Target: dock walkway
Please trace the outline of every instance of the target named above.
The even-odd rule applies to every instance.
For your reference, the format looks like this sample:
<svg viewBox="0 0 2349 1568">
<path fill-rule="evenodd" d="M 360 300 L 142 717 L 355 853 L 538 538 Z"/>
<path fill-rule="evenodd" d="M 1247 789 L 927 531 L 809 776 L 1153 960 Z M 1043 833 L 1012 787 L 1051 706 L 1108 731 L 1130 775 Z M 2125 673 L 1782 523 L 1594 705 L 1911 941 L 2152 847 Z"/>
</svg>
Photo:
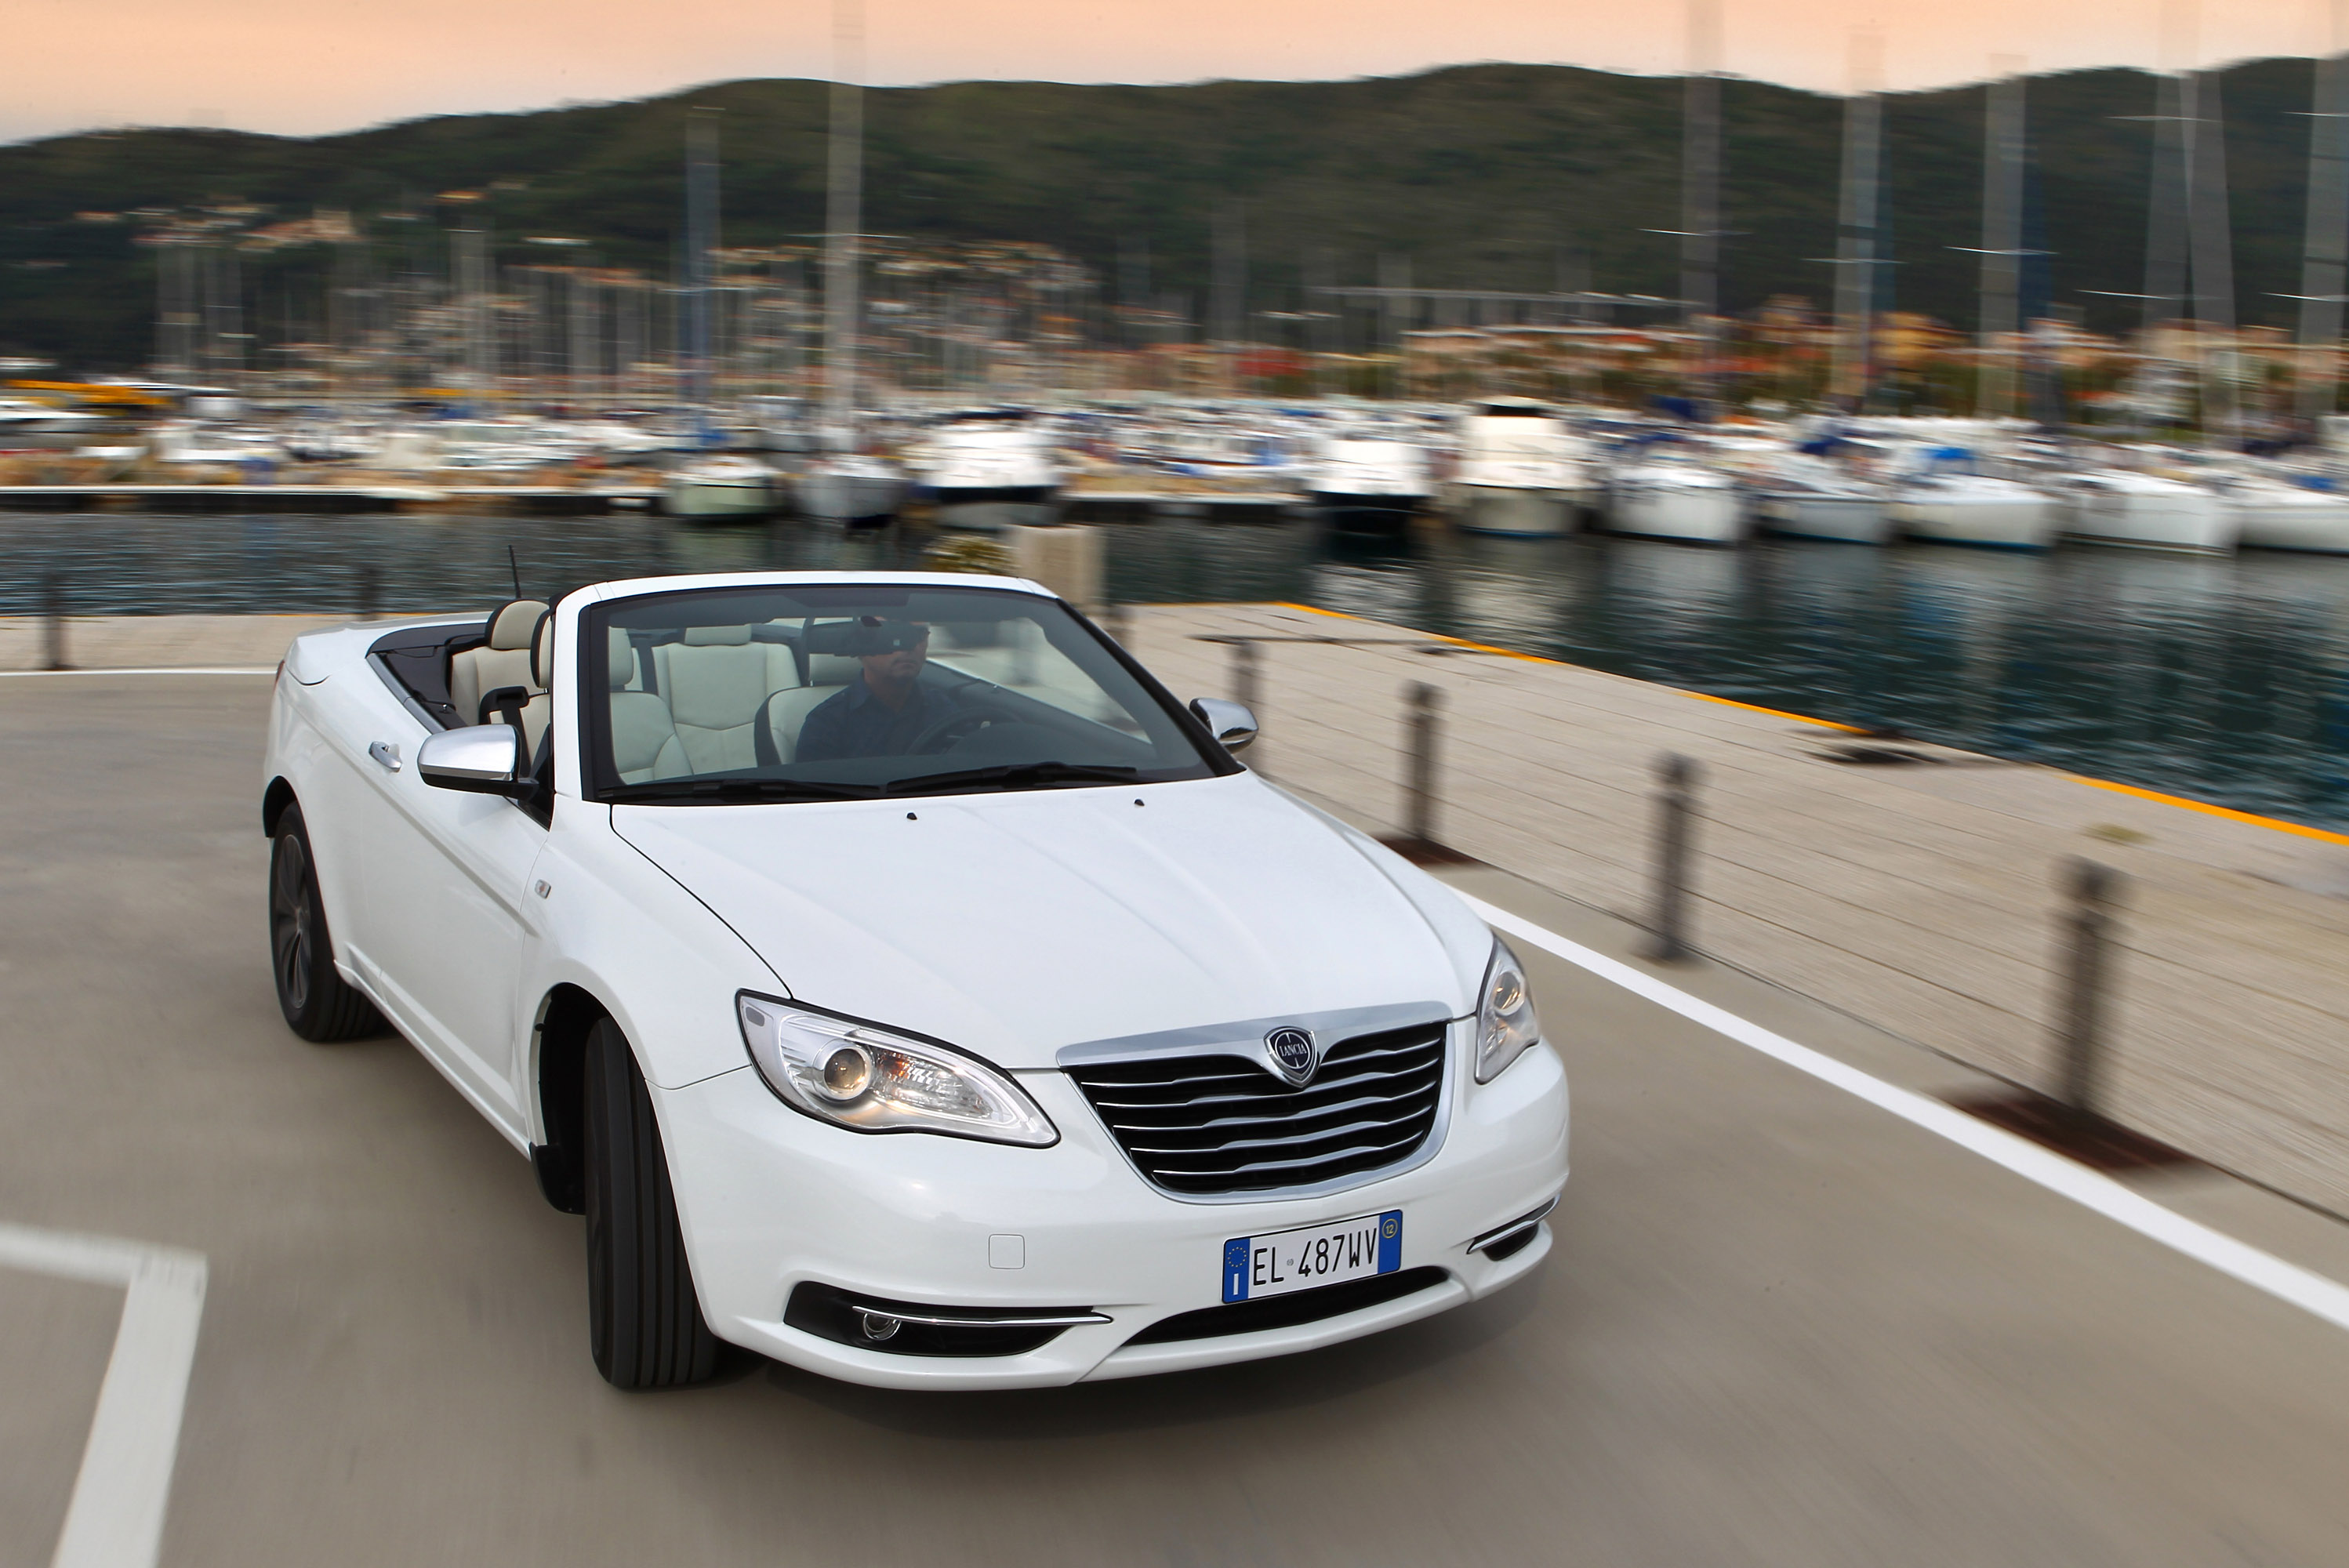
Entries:
<svg viewBox="0 0 2349 1568">
<path fill-rule="evenodd" d="M 1678 751 L 1701 766 L 1693 941 L 1709 954 L 2014 1083 L 2053 1088 L 2063 864 L 2085 855 L 2126 873 L 2104 1108 L 2121 1124 L 2337 1214 L 2349 1210 L 2349 836 L 2267 822 L 2037 767 L 1925 746 L 1866 743 L 1838 727 L 1567 665 L 1477 648 L 1396 626 L 1280 605 L 1141 606 L 1128 622 L 1134 652 L 1181 695 L 1234 695 L 1233 637 L 1255 640 L 1261 743 L 1250 756 L 1272 779 L 1353 820 L 1402 824 L 1406 686 L 1425 681 L 1443 694 L 1437 839 L 1585 903 L 1636 921 L 1648 908 L 1659 756 Z M 1904 763 L 1846 760 L 1887 751 L 1926 758 Z"/>
</svg>

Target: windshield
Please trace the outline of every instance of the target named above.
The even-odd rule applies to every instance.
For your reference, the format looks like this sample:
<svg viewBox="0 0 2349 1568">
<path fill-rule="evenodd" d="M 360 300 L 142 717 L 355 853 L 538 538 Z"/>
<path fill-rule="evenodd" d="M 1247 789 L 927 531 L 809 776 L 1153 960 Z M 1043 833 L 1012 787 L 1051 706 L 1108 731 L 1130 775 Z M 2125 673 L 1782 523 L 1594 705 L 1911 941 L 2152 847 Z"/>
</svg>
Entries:
<svg viewBox="0 0 2349 1568">
<path fill-rule="evenodd" d="M 589 766 L 595 799 L 670 804 L 855 799 L 1200 779 L 1237 769 L 1217 748 L 1199 744 L 1171 702 L 1059 602 L 1011 589 L 794 583 L 653 594 L 591 607 L 583 620 L 590 647 L 605 650 L 588 668 Z"/>
</svg>

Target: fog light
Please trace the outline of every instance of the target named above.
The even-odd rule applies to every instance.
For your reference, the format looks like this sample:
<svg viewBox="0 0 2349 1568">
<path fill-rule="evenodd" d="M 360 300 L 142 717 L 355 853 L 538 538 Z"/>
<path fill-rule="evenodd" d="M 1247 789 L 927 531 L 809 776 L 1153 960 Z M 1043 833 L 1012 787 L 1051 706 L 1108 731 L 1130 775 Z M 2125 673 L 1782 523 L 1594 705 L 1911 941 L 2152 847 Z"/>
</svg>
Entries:
<svg viewBox="0 0 2349 1568">
<path fill-rule="evenodd" d="M 859 1314 L 861 1331 L 866 1339 L 877 1343 L 885 1341 L 895 1336 L 902 1326 L 900 1319 L 879 1313 L 864 1311 Z"/>
</svg>

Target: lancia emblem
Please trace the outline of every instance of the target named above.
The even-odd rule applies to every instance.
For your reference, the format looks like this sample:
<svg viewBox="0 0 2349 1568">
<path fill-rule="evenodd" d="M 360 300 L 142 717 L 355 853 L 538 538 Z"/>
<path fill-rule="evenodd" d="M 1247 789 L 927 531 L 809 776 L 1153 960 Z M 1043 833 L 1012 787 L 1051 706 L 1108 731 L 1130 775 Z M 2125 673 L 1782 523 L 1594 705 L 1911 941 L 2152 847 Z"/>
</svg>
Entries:
<svg viewBox="0 0 2349 1568">
<path fill-rule="evenodd" d="M 1314 1037 L 1309 1030 L 1292 1026 L 1277 1027 L 1267 1034 L 1265 1043 L 1272 1065 L 1278 1073 L 1294 1087 L 1302 1087 L 1311 1079 L 1318 1066 Z"/>
</svg>

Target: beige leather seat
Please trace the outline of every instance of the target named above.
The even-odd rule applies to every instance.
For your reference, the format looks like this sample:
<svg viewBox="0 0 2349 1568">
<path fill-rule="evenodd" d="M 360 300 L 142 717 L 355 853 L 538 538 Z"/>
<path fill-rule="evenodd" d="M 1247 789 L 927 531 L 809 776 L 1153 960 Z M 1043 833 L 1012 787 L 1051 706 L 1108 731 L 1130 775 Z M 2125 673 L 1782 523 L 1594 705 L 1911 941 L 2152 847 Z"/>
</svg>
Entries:
<svg viewBox="0 0 2349 1568">
<path fill-rule="evenodd" d="M 548 607 L 543 601 L 516 600 L 502 607 L 491 620 L 487 645 L 458 653 L 450 657 L 450 698 L 457 712 L 457 727 L 484 723 L 480 708 L 482 697 L 504 686 L 523 686 L 534 696 L 544 689 L 533 675 L 532 638 Z"/>
<path fill-rule="evenodd" d="M 854 657 L 828 655 L 811 655 L 809 685 L 776 691 L 767 704 L 767 718 L 776 754 L 784 762 L 795 761 L 797 738 L 810 711 L 862 676 L 861 661 Z"/>
<path fill-rule="evenodd" d="M 797 689 L 801 685 L 792 651 L 782 644 L 753 642 L 750 625 L 688 627 L 681 642 L 659 645 L 653 649 L 656 682 L 691 773 L 751 769 L 761 762 L 753 726 L 771 695 Z"/>
<path fill-rule="evenodd" d="M 554 618 L 550 613 L 543 614 L 537 622 L 527 681 L 533 694 L 520 713 L 527 755 L 534 759 L 551 719 L 552 703 L 547 678 L 553 668 Z"/>
<path fill-rule="evenodd" d="M 609 666 L 609 726 L 615 766 L 624 782 L 633 783 L 679 777 L 693 770 L 663 696 L 633 688 L 638 674 L 636 654 L 625 632 L 616 629 L 610 633 Z"/>
</svg>

